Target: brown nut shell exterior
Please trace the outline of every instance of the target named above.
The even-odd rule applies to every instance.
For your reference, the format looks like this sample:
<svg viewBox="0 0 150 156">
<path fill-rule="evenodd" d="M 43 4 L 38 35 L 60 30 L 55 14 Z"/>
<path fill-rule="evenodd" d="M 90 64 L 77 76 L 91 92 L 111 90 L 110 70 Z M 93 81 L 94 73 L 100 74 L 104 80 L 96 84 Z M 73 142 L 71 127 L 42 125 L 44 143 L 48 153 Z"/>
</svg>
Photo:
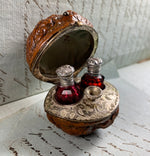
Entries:
<svg viewBox="0 0 150 156">
<path fill-rule="evenodd" d="M 84 135 L 88 135 L 90 134 L 98 128 L 106 128 L 110 126 L 114 121 L 117 116 L 119 111 L 119 107 L 116 108 L 116 109 L 110 117 L 109 116 L 105 122 L 74 122 L 60 118 L 52 115 L 48 113 L 47 112 L 47 117 L 49 120 L 51 122 L 59 128 L 63 130 L 65 132 L 71 135 L 80 136 Z"/>
<path fill-rule="evenodd" d="M 45 19 L 40 21 L 35 27 L 34 29 L 29 36 L 27 40 L 26 49 L 26 56 L 27 62 L 32 73 L 32 68 L 35 60 L 42 47 L 44 47 L 44 46 L 50 39 L 51 38 L 60 31 L 70 26 L 75 24 L 82 25 L 86 25 L 92 27 L 93 27 L 91 23 L 85 18 L 70 10 L 67 11 L 62 14 L 64 15 L 52 15 Z"/>
<path fill-rule="evenodd" d="M 103 92 L 102 96 L 100 96 L 90 95 L 96 97 L 95 99 L 91 98 L 91 99 L 86 98 L 91 94 L 86 91 L 91 89 L 91 87 L 87 87 L 82 98 L 79 102 L 69 105 L 62 105 L 58 103 L 55 99 L 54 94 L 55 96 L 55 87 L 52 88 L 47 95 L 44 104 L 44 108 L 48 119 L 59 128 L 63 130 L 65 132 L 69 134 L 78 136 L 83 135 L 87 135 L 91 133 L 96 129 L 101 128 L 106 128 L 112 124 L 118 114 L 119 110 L 119 94 L 117 90 L 114 86 L 109 83 L 105 81 L 105 83 L 104 81 L 106 87 L 103 91 Z M 97 95 L 101 94 L 102 93 L 98 93 Z M 94 86 L 92 86 L 96 88 L 98 87 Z"/>
</svg>

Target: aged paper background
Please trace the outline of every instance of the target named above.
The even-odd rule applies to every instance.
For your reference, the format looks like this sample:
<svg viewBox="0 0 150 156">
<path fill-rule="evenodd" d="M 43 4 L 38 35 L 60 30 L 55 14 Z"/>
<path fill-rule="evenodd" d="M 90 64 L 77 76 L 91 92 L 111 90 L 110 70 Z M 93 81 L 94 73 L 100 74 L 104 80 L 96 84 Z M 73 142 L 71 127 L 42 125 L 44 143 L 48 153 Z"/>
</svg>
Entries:
<svg viewBox="0 0 150 156">
<path fill-rule="evenodd" d="M 150 57 L 150 1 L 146 0 L 94 0 L 44 0 L 46 1 L 38 0 L 20 0 L 22 1 L 14 0 L 6 0 L 8 1 L 1 0 L 0 3 L 0 73 L 0 105 L 32 95 L 41 92 L 50 88 L 52 84 L 49 84 L 36 80 L 29 71 L 25 56 L 25 45 L 27 37 L 39 20 L 43 19 L 53 14 L 62 14 L 66 10 L 70 9 L 75 11 L 87 18 L 93 23 L 94 27 L 99 34 L 99 44 L 96 55 L 102 57 L 105 63 L 110 62 L 113 60 L 114 64 L 118 68 L 131 64 L 140 60 Z M 111 71 L 113 76 L 114 71 L 112 69 L 109 71 L 109 65 L 108 67 L 109 74 Z"/>
</svg>

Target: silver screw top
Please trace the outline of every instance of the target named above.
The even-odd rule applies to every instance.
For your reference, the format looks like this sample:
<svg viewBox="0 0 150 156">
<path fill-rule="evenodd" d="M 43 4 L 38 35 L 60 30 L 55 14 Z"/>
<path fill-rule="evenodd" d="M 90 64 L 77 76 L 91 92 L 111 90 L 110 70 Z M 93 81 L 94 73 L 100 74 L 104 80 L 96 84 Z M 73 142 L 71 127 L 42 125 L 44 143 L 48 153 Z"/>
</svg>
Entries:
<svg viewBox="0 0 150 156">
<path fill-rule="evenodd" d="M 74 73 L 75 70 L 74 67 L 73 67 L 69 65 L 64 65 L 62 66 L 58 68 L 57 68 L 56 72 L 59 77 L 63 77 L 70 76 Z"/>
<path fill-rule="evenodd" d="M 87 62 L 88 72 L 93 75 L 96 76 L 98 76 L 100 72 L 102 63 L 103 62 L 101 58 L 91 58 L 93 57 L 89 58 Z"/>
<path fill-rule="evenodd" d="M 64 65 L 62 66 L 58 68 L 57 67 L 56 73 L 60 80 L 60 85 L 63 86 L 69 86 L 74 84 L 73 74 L 75 70 L 74 67 L 73 67 L 69 65 Z"/>
<path fill-rule="evenodd" d="M 100 66 L 102 63 L 103 62 L 101 58 L 91 58 L 93 57 L 89 58 L 87 62 L 88 66 Z"/>
</svg>

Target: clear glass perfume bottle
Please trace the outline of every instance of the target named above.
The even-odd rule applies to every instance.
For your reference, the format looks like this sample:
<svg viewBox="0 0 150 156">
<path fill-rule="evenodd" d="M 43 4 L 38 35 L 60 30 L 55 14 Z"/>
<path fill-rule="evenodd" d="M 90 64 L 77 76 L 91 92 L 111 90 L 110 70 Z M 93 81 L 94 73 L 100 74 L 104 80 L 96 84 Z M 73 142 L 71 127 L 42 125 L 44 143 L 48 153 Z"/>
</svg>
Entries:
<svg viewBox="0 0 150 156">
<path fill-rule="evenodd" d="M 60 67 L 56 70 L 57 75 L 59 78 L 60 82 L 57 86 L 56 91 L 55 98 L 59 103 L 64 104 L 70 104 L 78 102 L 81 98 L 81 92 L 79 86 L 76 84 L 75 84 L 73 76 L 74 70 L 74 68 L 72 66 L 68 65 L 64 65 Z"/>
<path fill-rule="evenodd" d="M 105 77 L 101 74 L 100 73 L 102 63 L 102 59 L 96 58 L 89 58 L 87 62 L 87 64 L 88 72 L 83 75 L 81 79 L 81 88 L 84 89 L 89 86 L 98 86 L 102 89 L 105 89 L 104 81 Z"/>
</svg>

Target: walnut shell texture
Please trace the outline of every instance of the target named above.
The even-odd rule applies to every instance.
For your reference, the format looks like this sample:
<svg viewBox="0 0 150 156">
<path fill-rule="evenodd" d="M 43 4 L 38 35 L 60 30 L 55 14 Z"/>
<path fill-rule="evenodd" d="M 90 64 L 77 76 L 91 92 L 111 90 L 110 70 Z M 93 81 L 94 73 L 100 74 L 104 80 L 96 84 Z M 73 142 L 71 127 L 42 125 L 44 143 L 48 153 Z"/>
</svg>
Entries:
<svg viewBox="0 0 150 156">
<path fill-rule="evenodd" d="M 88 135 L 95 131 L 96 129 L 101 128 L 106 128 L 108 127 L 113 123 L 119 112 L 119 108 L 118 106 L 116 110 L 115 110 L 111 116 L 109 116 L 105 122 L 76 122 L 71 121 L 60 118 L 47 113 L 47 117 L 49 120 L 51 122 L 59 128 L 63 130 L 65 132 L 71 135 L 80 136 L 84 135 Z"/>
<path fill-rule="evenodd" d="M 100 128 L 106 128 L 111 125 L 118 114 L 119 110 L 119 94 L 117 90 L 114 86 L 109 83 L 105 81 L 105 85 L 106 87 L 103 91 L 103 92 L 102 96 L 97 96 L 97 98 L 93 99 L 94 98 L 90 99 L 87 98 L 88 92 L 84 92 L 82 99 L 78 102 L 74 104 L 70 105 L 62 105 L 57 102 L 54 97 L 55 93 L 55 87 L 51 88 L 45 100 L 44 105 L 45 112 L 47 113 L 47 118 L 54 124 L 65 132 L 69 134 L 78 136 L 83 135 L 87 135 L 93 132 L 95 129 Z M 90 95 L 94 97 L 96 96 L 92 95 Z M 86 89 L 90 89 L 89 87 Z"/>
<path fill-rule="evenodd" d="M 92 27 L 93 27 L 91 23 L 85 18 L 74 12 L 70 10 L 67 11 L 62 14 L 64 15 L 52 15 L 45 19 L 40 21 L 39 22 L 35 27 L 29 36 L 27 40 L 26 47 L 26 56 L 27 62 L 31 71 L 35 60 L 39 53 L 41 48 L 44 47 L 45 44 L 56 34 L 60 31 L 72 25 L 77 24 L 82 25 L 86 25 Z"/>
</svg>

